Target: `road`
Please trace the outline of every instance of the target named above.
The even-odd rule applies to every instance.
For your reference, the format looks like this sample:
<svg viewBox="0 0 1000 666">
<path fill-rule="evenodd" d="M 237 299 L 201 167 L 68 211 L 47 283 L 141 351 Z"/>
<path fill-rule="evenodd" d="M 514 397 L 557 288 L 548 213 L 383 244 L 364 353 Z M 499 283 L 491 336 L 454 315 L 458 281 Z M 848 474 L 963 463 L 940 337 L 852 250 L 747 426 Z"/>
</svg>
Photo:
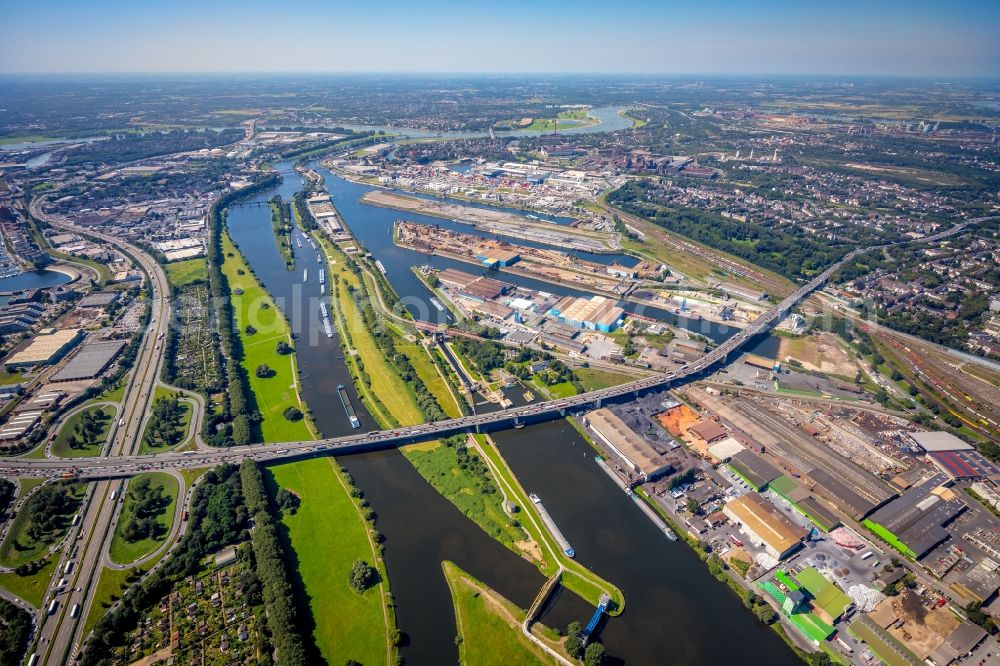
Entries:
<svg viewBox="0 0 1000 666">
<path fill-rule="evenodd" d="M 746 328 L 724 342 L 700 359 L 684 366 L 677 371 L 655 375 L 620 385 L 561 399 L 551 400 L 488 414 L 479 414 L 412 426 L 334 438 L 263 445 L 253 445 L 208 451 L 171 452 L 152 456 L 123 455 L 114 457 L 40 460 L 16 459 L 0 460 L 0 473 L 52 476 L 73 473 L 82 478 L 102 479 L 133 476 L 141 471 L 218 464 L 224 462 L 238 463 L 245 459 L 268 461 L 289 457 L 323 453 L 339 454 L 395 446 L 416 441 L 435 438 L 460 431 L 478 431 L 487 426 L 521 424 L 525 421 L 558 416 L 578 409 L 599 406 L 605 401 L 652 389 L 663 388 L 697 377 L 741 348 L 748 340 L 768 330 L 786 316 L 791 309 L 824 283 L 845 263 L 864 251 L 859 249 L 850 253 L 770 309 Z M 930 242 L 960 232 L 967 222 L 925 240 Z"/>
<path fill-rule="evenodd" d="M 116 489 L 119 500 L 124 491 L 125 481 L 99 481 L 90 491 L 81 510 L 82 520 L 71 532 L 49 592 L 45 597 L 43 612 L 54 598 L 59 603 L 53 613 L 44 615 L 38 633 L 39 643 L 37 651 L 42 664 L 62 664 L 75 655 L 82 637 L 84 623 L 92 603 L 106 548 L 110 542 L 119 508 L 110 497 Z M 163 269 L 155 260 L 140 249 L 116 237 L 80 227 L 61 218 L 46 214 L 43 209 L 45 197 L 33 199 L 30 207 L 31 215 L 63 230 L 90 235 L 128 252 L 151 279 L 151 315 L 118 414 L 119 419 L 112 427 L 108 444 L 103 453 L 103 460 L 136 453 L 142 436 L 141 428 L 150 405 L 160 373 L 163 343 L 170 317 L 169 286 Z M 73 565 L 62 592 L 57 588 L 58 576 L 69 565 Z M 81 607 L 76 618 L 71 617 L 71 610 L 77 603 Z"/>
</svg>

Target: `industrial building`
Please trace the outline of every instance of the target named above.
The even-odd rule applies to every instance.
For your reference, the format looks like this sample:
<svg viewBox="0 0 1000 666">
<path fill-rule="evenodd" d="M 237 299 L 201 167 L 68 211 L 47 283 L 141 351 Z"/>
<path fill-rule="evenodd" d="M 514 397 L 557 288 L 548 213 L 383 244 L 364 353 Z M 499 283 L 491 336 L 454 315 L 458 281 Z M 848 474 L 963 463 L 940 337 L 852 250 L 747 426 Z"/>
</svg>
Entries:
<svg viewBox="0 0 1000 666">
<path fill-rule="evenodd" d="M 649 481 L 672 472 L 672 465 L 663 459 L 650 443 L 634 431 L 616 415 L 605 407 L 587 413 L 584 423 L 598 436 L 600 441 L 631 467 L 632 471 L 643 481 Z"/>
<path fill-rule="evenodd" d="M 83 329 L 73 329 L 55 330 L 49 329 L 40 333 L 23 349 L 13 354 L 4 361 L 4 365 L 8 368 L 28 367 L 38 365 L 48 365 L 56 362 L 83 337 Z"/>
<path fill-rule="evenodd" d="M 623 322 L 626 312 L 613 300 L 603 296 L 594 296 L 590 298 L 574 297 L 565 297 L 548 311 L 561 323 L 578 328 L 583 328 L 605 332 L 610 332 L 618 328 Z"/>
<path fill-rule="evenodd" d="M 900 552 L 914 559 L 919 559 L 936 546 L 950 537 L 945 527 L 968 507 L 950 488 L 943 485 L 950 482 L 946 475 L 939 473 L 910 488 L 897 498 L 875 512 L 863 521 L 864 526 Z"/>
<path fill-rule="evenodd" d="M 731 456 L 727 466 L 757 491 L 764 489 L 770 482 L 781 476 L 781 471 L 761 457 L 749 451 L 744 451 Z"/>
<path fill-rule="evenodd" d="M 763 547 L 768 554 L 779 561 L 797 549 L 805 535 L 805 531 L 782 514 L 766 499 L 755 492 L 750 492 L 727 503 L 723 508 L 725 515 L 731 520 L 739 524 L 746 535 L 754 542 Z"/>
<path fill-rule="evenodd" d="M 446 269 L 437 273 L 437 278 L 442 285 L 454 291 L 459 295 L 477 301 L 482 302 L 495 299 L 514 289 L 512 284 L 490 278 L 475 275 L 452 269 Z"/>
<path fill-rule="evenodd" d="M 103 308 L 108 306 L 115 302 L 120 296 L 119 292 L 109 291 L 111 292 L 95 292 L 83 298 L 76 306 L 83 308 Z"/>
<path fill-rule="evenodd" d="M 497 249 L 488 254 L 477 254 L 475 258 L 489 268 L 509 267 L 520 260 L 520 254 L 514 251 Z"/>
<path fill-rule="evenodd" d="M 125 341 L 119 340 L 95 341 L 82 346 L 73 358 L 69 361 L 50 378 L 53 382 L 89 379 L 99 376 L 118 355 L 126 345 Z"/>
<path fill-rule="evenodd" d="M 724 438 L 728 435 L 727 431 L 715 421 L 705 419 L 698 422 L 689 427 L 689 431 L 703 440 L 707 443 L 711 443 Z"/>
<path fill-rule="evenodd" d="M 810 495 L 808 491 L 797 483 L 789 476 L 782 475 L 768 482 L 767 488 L 776 494 L 793 508 L 824 532 L 828 532 L 841 525 L 841 519 L 828 507 Z"/>
</svg>

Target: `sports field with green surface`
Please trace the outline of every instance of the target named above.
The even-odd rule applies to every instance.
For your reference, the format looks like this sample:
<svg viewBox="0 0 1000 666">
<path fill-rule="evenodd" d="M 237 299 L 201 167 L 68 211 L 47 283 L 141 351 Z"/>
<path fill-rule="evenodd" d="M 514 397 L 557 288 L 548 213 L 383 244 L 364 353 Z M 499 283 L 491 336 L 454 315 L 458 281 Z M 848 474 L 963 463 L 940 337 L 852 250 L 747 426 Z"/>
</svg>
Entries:
<svg viewBox="0 0 1000 666">
<path fill-rule="evenodd" d="M 117 411 L 114 406 L 107 405 L 100 407 L 92 407 L 81 411 L 68 418 L 61 428 L 52 444 L 51 455 L 58 457 L 87 457 L 99 455 L 101 449 L 107 440 L 108 433 L 116 417 Z M 86 438 L 79 434 L 75 434 L 76 428 L 87 411 L 101 415 L 101 429 L 96 437 Z M 70 447 L 70 441 L 73 436 L 78 443 L 75 447 Z"/>
<path fill-rule="evenodd" d="M 458 628 L 460 664 L 471 666 L 541 665 L 559 663 L 540 648 L 528 640 L 520 630 L 520 623 L 524 620 L 525 612 L 484 584 L 475 579 L 451 562 L 442 562 L 442 568 L 450 589 Z"/>
<path fill-rule="evenodd" d="M 349 494 L 348 487 L 331 458 L 319 458 L 266 468 L 266 478 L 273 493 L 277 487 L 286 488 L 300 497 L 302 503 L 294 515 L 284 515 L 281 522 L 287 529 L 287 537 L 295 555 L 297 571 L 303 582 L 315 622 L 314 640 L 328 664 L 342 664 L 352 659 L 366 665 L 389 664 L 395 650 L 388 644 L 395 621 L 386 609 L 388 586 L 384 566 L 379 562 L 367 523 L 362 517 L 358 504 Z M 377 566 L 384 581 L 360 594 L 349 585 L 349 575 L 354 562 L 360 559 Z"/>
<path fill-rule="evenodd" d="M 207 280 L 207 268 L 206 259 L 202 258 L 196 258 L 187 260 L 170 263 L 165 266 L 165 270 L 169 283 L 173 286 L 178 287 L 197 282 L 203 282 Z"/>
<path fill-rule="evenodd" d="M 116 527 L 109 550 L 109 557 L 115 564 L 128 564 L 148 555 L 165 542 L 173 522 L 179 491 L 179 482 L 172 475 L 160 472 L 152 472 L 138 475 L 131 480 L 126 490 L 123 508 Z M 136 502 L 134 494 L 130 490 L 136 482 L 144 478 L 149 478 L 151 488 L 161 488 L 164 500 L 154 513 L 146 518 L 153 520 L 159 525 L 160 531 L 159 535 L 129 542 L 124 535 L 126 527 L 135 516 Z"/>
<path fill-rule="evenodd" d="M 268 293 L 251 273 L 242 255 L 234 246 L 227 232 L 221 236 L 224 259 L 222 270 L 229 283 L 235 322 L 243 350 L 242 364 L 261 416 L 260 431 L 263 442 L 274 442 L 306 440 L 314 438 L 305 419 L 290 421 L 282 415 L 288 407 L 294 407 L 305 413 L 307 409 L 297 393 L 294 354 L 283 355 L 276 353 L 276 345 L 280 340 L 294 346 L 287 323 Z M 257 377 L 256 370 L 259 365 L 266 365 L 274 372 L 270 377 Z M 248 335 L 246 328 L 249 324 L 256 331 Z"/>
</svg>

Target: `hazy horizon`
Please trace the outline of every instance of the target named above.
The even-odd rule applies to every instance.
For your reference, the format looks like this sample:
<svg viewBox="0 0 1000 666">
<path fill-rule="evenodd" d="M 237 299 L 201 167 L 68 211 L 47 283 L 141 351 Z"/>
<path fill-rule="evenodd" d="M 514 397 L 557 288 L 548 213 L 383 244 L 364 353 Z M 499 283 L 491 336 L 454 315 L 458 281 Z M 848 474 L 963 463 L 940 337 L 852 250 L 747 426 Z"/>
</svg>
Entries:
<svg viewBox="0 0 1000 666">
<path fill-rule="evenodd" d="M 313 0 L 299 0 L 280 6 L 255 0 L 206 3 L 181 0 L 164 7 L 116 0 L 98 0 L 84 4 L 58 0 L 39 6 L 20 3 L 6 7 L 0 31 L 0 73 L 15 74 L 473 74 L 592 74 L 719 76 L 855 76 L 988 77 L 1000 75 L 1000 5 L 972 0 L 957 0 L 946 7 L 926 1 L 869 3 L 855 0 L 819 7 L 783 0 L 752 4 L 720 0 L 709 8 L 683 3 L 636 2 L 620 5 L 592 1 L 533 3 L 515 0 L 502 6 L 448 1 L 431 3 L 380 2 L 377 12 L 353 6 L 333 6 Z"/>
</svg>

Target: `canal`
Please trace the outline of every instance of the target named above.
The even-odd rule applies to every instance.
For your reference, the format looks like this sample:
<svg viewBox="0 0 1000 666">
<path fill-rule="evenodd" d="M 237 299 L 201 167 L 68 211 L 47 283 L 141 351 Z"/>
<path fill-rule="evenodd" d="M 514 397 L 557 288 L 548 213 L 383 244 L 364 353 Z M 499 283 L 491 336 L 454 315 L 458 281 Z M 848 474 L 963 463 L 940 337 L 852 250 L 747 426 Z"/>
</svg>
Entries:
<svg viewBox="0 0 1000 666">
<path fill-rule="evenodd" d="M 755 660 L 779 665 L 800 663 L 778 638 L 755 619 L 726 587 L 714 580 L 694 553 L 684 543 L 668 541 L 594 463 L 592 452 L 565 420 L 497 433 L 496 440 L 526 489 L 542 496 L 549 511 L 574 546 L 579 560 L 620 587 L 626 595 L 626 612 L 608 621 L 599 634 L 613 659 L 630 664 L 712 664 L 732 661 L 734 645 L 749 651 Z M 411 664 L 441 664 L 457 662 L 456 629 L 450 594 L 441 569 L 442 560 L 449 559 L 524 609 L 529 605 L 545 580 L 535 567 L 496 542 L 426 483 L 399 451 L 382 451 L 340 459 L 378 513 L 378 528 L 386 537 L 386 561 L 400 629 L 408 636 L 402 653 Z M 337 384 L 349 386 L 364 430 L 376 427 L 353 387 L 336 338 L 327 339 L 318 316 L 320 298 L 315 253 L 303 239 L 304 248 L 296 248 L 296 268 L 289 272 L 276 249 L 268 207 L 234 207 L 229 210 L 228 228 L 247 261 L 293 325 L 304 398 L 324 435 L 340 435 L 352 432 L 336 392 Z M 356 203 L 365 188 L 324 173 L 335 201 L 348 226 L 387 268 L 387 276 L 409 308 L 419 301 L 429 315 L 437 310 L 427 306 L 428 294 L 408 269 L 422 263 L 462 269 L 465 265 L 396 248 L 387 232 L 396 216 L 395 212 Z M 575 595 L 563 592 L 545 611 L 541 621 L 562 630 L 573 620 L 585 623 L 593 610 Z M 252 201 L 264 201 L 278 192 L 287 202 L 302 184 L 299 176 L 282 163 L 283 183 L 272 190 L 256 195 Z M 539 283 L 537 287 L 555 293 L 572 293 Z M 310 279 L 302 283 L 302 269 L 309 268 Z M 510 275 L 512 282 L 534 282 Z"/>
</svg>

